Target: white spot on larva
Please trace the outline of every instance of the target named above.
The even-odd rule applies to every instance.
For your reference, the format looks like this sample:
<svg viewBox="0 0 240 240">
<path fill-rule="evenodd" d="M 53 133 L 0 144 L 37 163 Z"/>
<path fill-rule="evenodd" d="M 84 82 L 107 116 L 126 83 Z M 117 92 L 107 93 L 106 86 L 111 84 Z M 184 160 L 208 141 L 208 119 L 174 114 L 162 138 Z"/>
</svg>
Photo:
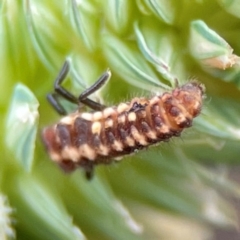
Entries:
<svg viewBox="0 0 240 240">
<path fill-rule="evenodd" d="M 135 146 L 135 142 L 133 138 L 132 140 L 132 138 L 128 136 L 125 140 L 125 141 L 127 145 L 133 147 L 131 146 Z"/>
<path fill-rule="evenodd" d="M 131 133 L 134 139 L 142 145 L 148 145 L 148 143 L 147 143 L 144 135 L 140 134 L 136 127 L 135 126 L 131 126 Z"/>
<path fill-rule="evenodd" d="M 118 123 L 125 123 L 126 119 L 126 118 L 125 114 L 122 114 L 118 116 Z"/>
<path fill-rule="evenodd" d="M 157 137 L 155 132 L 153 131 L 148 131 L 150 132 L 146 132 L 146 136 L 151 139 L 156 139 Z"/>
<path fill-rule="evenodd" d="M 199 109 L 200 105 L 201 105 L 199 101 L 196 101 L 193 107 L 193 109 Z"/>
<path fill-rule="evenodd" d="M 107 156 L 109 153 L 109 148 L 108 147 L 101 144 L 99 147 L 98 152 L 98 154 L 105 156 Z"/>
<path fill-rule="evenodd" d="M 93 122 L 92 125 L 91 129 L 93 134 L 98 134 L 99 135 L 101 131 L 101 123 L 99 122 Z"/>
<path fill-rule="evenodd" d="M 120 103 L 117 108 L 117 111 L 119 114 L 127 110 L 128 108 L 129 110 L 129 105 L 125 103 Z"/>
<path fill-rule="evenodd" d="M 117 151 L 122 151 L 123 149 L 123 144 L 119 141 L 115 140 L 112 145 L 112 148 Z"/>
<path fill-rule="evenodd" d="M 160 130 L 158 131 L 164 134 L 165 133 L 169 133 L 169 131 L 170 131 L 168 126 L 165 124 L 164 123 L 161 127 L 157 127 L 155 128 Z"/>
<path fill-rule="evenodd" d="M 67 159 L 72 159 L 70 160 L 74 162 L 78 162 L 78 161 L 80 157 L 78 149 L 73 147 L 65 146 L 67 147 L 64 147 L 61 153 L 62 158 Z"/>
<path fill-rule="evenodd" d="M 176 121 L 175 119 L 177 125 L 180 124 L 186 120 L 186 116 L 184 114 L 180 114 L 176 117 Z"/>
<path fill-rule="evenodd" d="M 75 118 L 74 117 L 70 115 L 71 116 L 62 117 L 64 118 L 60 119 L 60 123 L 67 124 L 65 125 L 70 125 L 74 122 Z"/>
<path fill-rule="evenodd" d="M 112 115 L 116 114 L 116 112 L 112 107 L 108 107 L 110 108 L 107 108 L 103 110 L 103 114 L 104 118 L 107 118 Z"/>
<path fill-rule="evenodd" d="M 132 122 L 136 120 L 136 114 L 134 112 L 130 112 L 128 115 L 128 121 Z"/>
<path fill-rule="evenodd" d="M 102 119 L 103 117 L 103 116 L 102 112 L 98 111 L 99 112 L 94 112 L 93 115 L 93 121 L 98 121 Z"/>
<path fill-rule="evenodd" d="M 85 112 L 81 114 L 81 118 L 86 119 L 84 120 L 92 121 L 93 117 L 92 113 L 89 113 Z"/>
<path fill-rule="evenodd" d="M 56 162 L 60 162 L 62 159 L 61 155 L 58 153 L 53 151 L 49 151 L 49 154 L 51 159 Z"/>
<path fill-rule="evenodd" d="M 104 127 L 107 128 L 114 126 L 113 125 L 113 120 L 111 119 L 107 119 L 105 122 Z"/>
<path fill-rule="evenodd" d="M 84 144 L 80 146 L 79 149 L 80 155 L 81 155 L 86 158 L 90 160 L 95 160 L 96 156 L 96 154 L 94 150 L 95 149 L 92 149 L 88 144 Z"/>
</svg>

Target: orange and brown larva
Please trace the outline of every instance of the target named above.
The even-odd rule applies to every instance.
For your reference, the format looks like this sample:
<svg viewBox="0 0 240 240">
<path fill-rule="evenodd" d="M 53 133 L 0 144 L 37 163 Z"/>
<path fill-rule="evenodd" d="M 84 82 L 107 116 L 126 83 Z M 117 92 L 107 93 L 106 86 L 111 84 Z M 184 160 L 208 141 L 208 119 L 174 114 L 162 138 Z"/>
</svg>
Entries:
<svg viewBox="0 0 240 240">
<path fill-rule="evenodd" d="M 105 72 L 93 86 L 86 90 L 77 99 L 60 86 L 69 69 L 69 65 L 66 61 L 63 68 L 55 82 L 55 93 L 49 95 L 48 100 L 60 114 L 65 115 L 66 113 L 62 106 L 59 104 L 57 96 L 59 95 L 74 103 L 79 104 L 81 109 L 81 103 L 90 107 L 95 110 L 91 112 L 82 112 L 79 110 L 71 114 L 64 117 L 57 123 L 44 129 L 42 133 L 42 138 L 51 159 L 62 167 L 66 171 L 72 171 L 81 166 L 86 172 L 86 177 L 91 178 L 93 167 L 99 164 L 108 164 L 122 156 L 130 154 L 137 150 L 142 149 L 162 141 L 166 141 L 175 136 L 179 136 L 184 129 L 190 127 L 194 118 L 200 113 L 202 106 L 204 91 L 203 85 L 196 81 L 191 81 L 180 87 L 176 87 L 172 92 L 166 92 L 160 96 L 154 96 L 151 98 L 134 98 L 130 102 L 122 103 L 116 106 L 106 107 L 89 99 L 88 96 L 98 89 L 110 78 L 110 71 Z"/>
</svg>

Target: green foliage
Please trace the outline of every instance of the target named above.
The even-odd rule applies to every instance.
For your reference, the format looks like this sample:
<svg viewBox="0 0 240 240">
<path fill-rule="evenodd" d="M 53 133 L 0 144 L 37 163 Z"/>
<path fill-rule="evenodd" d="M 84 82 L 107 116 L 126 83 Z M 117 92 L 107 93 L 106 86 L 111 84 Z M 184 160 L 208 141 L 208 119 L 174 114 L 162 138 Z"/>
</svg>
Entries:
<svg viewBox="0 0 240 240">
<path fill-rule="evenodd" d="M 6 130 L 6 141 L 8 148 L 16 154 L 16 158 L 21 161 L 26 170 L 30 170 L 33 159 L 34 149 L 36 139 L 36 135 L 38 123 L 38 114 L 37 109 L 39 104 L 37 100 L 31 92 L 25 86 L 21 84 L 17 84 L 14 91 L 11 104 L 8 115 Z"/>
<path fill-rule="evenodd" d="M 236 27 L 240 22 L 238 12 L 240 1 L 186 1 L 115 0 L 99 1 L 54 0 L 50 1 L 24 0 L 20 1 L 4 0 L 0 4 L 0 61 L 1 71 L 0 116 L 5 122 L 1 127 L 2 136 L 0 148 L 2 153 L 1 161 L 0 190 L 7 196 L 14 211 L 8 210 L 17 221 L 12 226 L 16 231 L 17 239 L 183 239 L 191 238 L 193 233 L 201 239 L 207 239 L 211 234 L 211 227 L 232 227 L 238 223 L 233 206 L 223 196 L 223 192 L 239 198 L 239 186 L 229 180 L 224 171 L 219 171 L 239 164 L 239 141 L 240 137 L 239 108 L 239 57 L 233 54 L 233 50 L 239 52 L 239 31 Z M 58 117 L 46 102 L 45 95 L 53 89 L 53 82 L 66 58 L 71 62 L 71 70 L 68 80 L 64 85 L 76 95 L 96 80 L 102 72 L 109 68 L 112 72 L 112 78 L 107 86 L 99 93 L 93 96 L 108 105 L 129 99 L 133 96 L 165 91 L 173 88 L 177 79 L 180 84 L 187 82 L 192 75 L 206 86 L 206 97 L 202 114 L 195 120 L 192 128 L 187 130 L 180 139 L 174 139 L 169 143 L 164 143 L 126 158 L 118 164 L 98 167 L 93 182 L 87 182 L 79 170 L 70 175 L 64 174 L 52 163 L 44 150 L 39 136 L 42 128 L 57 121 Z M 0 225 L 7 222 L 4 234 L 5 239 L 14 235 L 11 228 L 11 217 L 1 217 Z M 177 226 L 185 226 L 189 234 L 180 232 Z M 7 203 L 3 201 L 0 211 L 10 208 Z M 164 225 L 172 226 L 168 232 Z"/>
</svg>

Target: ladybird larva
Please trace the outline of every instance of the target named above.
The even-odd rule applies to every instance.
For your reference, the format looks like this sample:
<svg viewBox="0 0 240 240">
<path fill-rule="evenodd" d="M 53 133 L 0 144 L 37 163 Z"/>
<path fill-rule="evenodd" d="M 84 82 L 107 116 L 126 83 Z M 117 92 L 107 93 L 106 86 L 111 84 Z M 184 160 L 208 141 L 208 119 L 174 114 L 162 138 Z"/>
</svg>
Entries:
<svg viewBox="0 0 240 240">
<path fill-rule="evenodd" d="M 51 126 L 46 127 L 42 132 L 42 138 L 51 159 L 67 172 L 70 172 L 79 167 L 84 169 L 89 180 L 92 176 L 92 172 L 95 165 L 102 164 L 108 164 L 122 156 L 130 154 L 137 150 L 142 149 L 162 141 L 167 141 L 174 136 L 179 136 L 184 129 L 191 126 L 193 120 L 201 111 L 204 93 L 205 90 L 203 85 L 196 81 L 191 81 L 179 87 L 177 87 L 170 92 L 166 92 L 159 96 L 154 96 L 150 98 L 133 98 L 130 102 L 122 103 L 116 106 L 106 107 L 89 99 L 88 96 L 101 87 L 110 77 L 110 71 L 106 71 L 98 80 L 94 85 L 87 89 L 77 98 L 61 87 L 61 83 L 69 70 L 69 64 L 66 60 L 60 73 L 55 82 L 55 93 L 48 95 L 48 100 L 60 114 L 66 115 L 65 109 L 59 104 L 58 97 L 61 96 L 70 101 L 79 105 L 80 110 L 82 104 L 91 108 L 95 111 L 89 112 L 82 112 L 79 110 L 71 114 L 64 117 L 57 123 Z"/>
</svg>

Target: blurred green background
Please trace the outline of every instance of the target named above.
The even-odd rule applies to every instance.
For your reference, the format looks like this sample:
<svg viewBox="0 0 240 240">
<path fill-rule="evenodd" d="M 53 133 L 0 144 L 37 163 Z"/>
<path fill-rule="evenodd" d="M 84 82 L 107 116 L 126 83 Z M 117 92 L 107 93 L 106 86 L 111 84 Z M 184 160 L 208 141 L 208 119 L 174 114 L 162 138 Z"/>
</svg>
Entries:
<svg viewBox="0 0 240 240">
<path fill-rule="evenodd" d="M 41 0 L 1 0 L 0 5 L 0 114 L 1 120 L 0 156 L 0 239 L 126 239 L 160 239 L 173 240 L 238 239 L 239 215 L 233 201 L 239 202 L 239 183 L 232 180 L 231 169 L 235 169 L 235 175 L 239 173 L 240 116 L 240 76 L 238 55 L 240 51 L 240 0 L 234 0 L 180 0 L 134 0 L 93 0 L 89 1 L 71 0 Z M 104 89 L 93 97 L 107 105 L 111 105 L 128 100 L 135 96 L 146 96 L 172 89 L 177 78 L 181 85 L 193 78 L 197 79 L 206 86 L 206 97 L 201 115 L 195 120 L 192 128 L 186 130 L 181 137 L 148 149 L 126 158 L 118 164 L 97 167 L 94 179 L 89 182 L 85 179 L 82 171 L 78 170 L 69 175 L 62 172 L 49 158 L 43 147 L 39 136 L 42 128 L 57 121 L 59 117 L 46 100 L 46 94 L 53 90 L 53 82 L 67 57 L 71 63 L 71 72 L 63 85 L 76 95 L 92 84 L 109 67 L 112 72 L 112 78 Z"/>
</svg>

